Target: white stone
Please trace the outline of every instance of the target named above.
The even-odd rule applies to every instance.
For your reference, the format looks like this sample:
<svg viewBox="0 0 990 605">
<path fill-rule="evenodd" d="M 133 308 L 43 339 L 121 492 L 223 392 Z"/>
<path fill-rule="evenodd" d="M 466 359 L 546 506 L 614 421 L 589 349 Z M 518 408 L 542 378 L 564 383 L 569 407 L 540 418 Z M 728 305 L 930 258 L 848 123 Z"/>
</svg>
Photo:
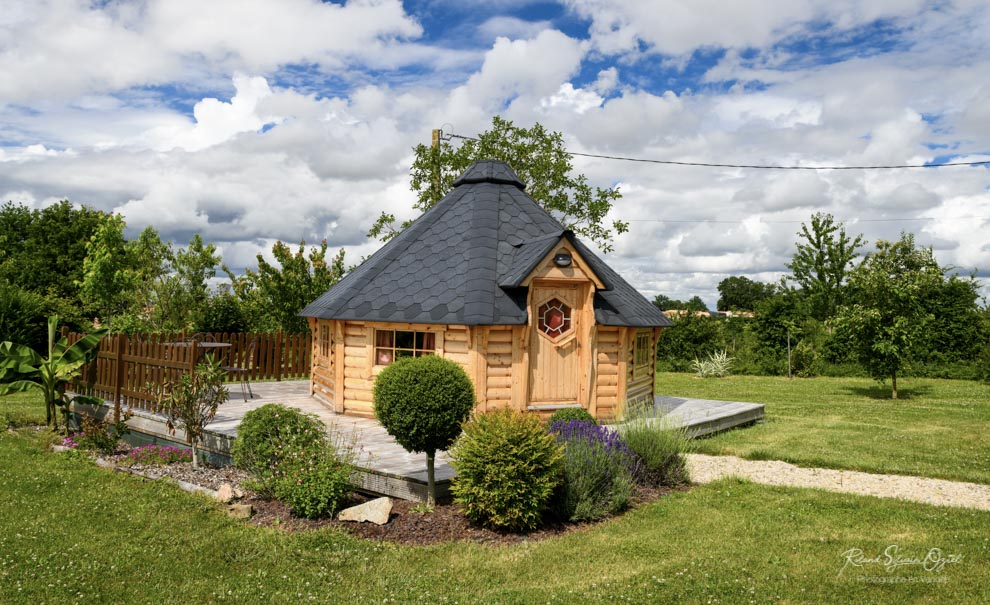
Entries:
<svg viewBox="0 0 990 605">
<path fill-rule="evenodd" d="M 233 486 L 229 483 L 223 483 L 219 488 L 216 493 L 216 499 L 224 503 L 229 503 L 234 499 L 235 495 Z"/>
<path fill-rule="evenodd" d="M 390 513 L 392 509 L 392 499 L 387 497 L 381 497 L 359 505 L 342 510 L 339 515 L 339 519 L 343 521 L 370 522 L 380 525 L 384 525 L 388 522 Z"/>
</svg>

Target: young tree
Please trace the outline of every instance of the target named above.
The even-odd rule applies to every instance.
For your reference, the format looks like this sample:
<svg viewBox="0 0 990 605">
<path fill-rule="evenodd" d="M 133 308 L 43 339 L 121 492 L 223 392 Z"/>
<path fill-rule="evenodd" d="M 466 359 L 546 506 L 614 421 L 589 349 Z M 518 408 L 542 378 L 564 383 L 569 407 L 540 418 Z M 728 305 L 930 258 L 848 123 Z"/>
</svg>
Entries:
<svg viewBox="0 0 990 605">
<path fill-rule="evenodd" d="M 301 242 L 294 254 L 287 245 L 278 240 L 271 250 L 279 266 L 268 263 L 261 254 L 257 255 L 258 271 L 246 270 L 245 276 L 235 276 L 224 264 L 223 269 L 231 280 L 233 293 L 242 304 L 242 308 L 255 329 L 272 330 L 282 329 L 287 332 L 303 332 L 309 329 L 307 320 L 298 316 L 299 312 L 343 277 L 345 272 L 343 248 L 328 262 L 326 258 L 327 244 L 325 239 L 319 248 L 314 247 L 306 255 L 305 242 Z"/>
<path fill-rule="evenodd" d="M 943 271 L 934 258 L 931 248 L 917 248 L 912 234 L 903 233 L 898 242 L 878 241 L 876 252 L 870 254 L 851 273 L 849 286 L 854 303 L 840 311 L 839 322 L 842 338 L 851 343 L 860 362 L 872 377 L 881 382 L 890 377 L 892 385 L 891 398 L 897 399 L 897 376 L 913 357 L 932 319 L 926 303 L 943 285 Z"/>
<path fill-rule="evenodd" d="M 584 174 L 574 174 L 571 156 L 565 151 L 562 133 L 548 131 L 538 123 L 529 129 L 516 126 L 510 121 L 494 116 L 491 129 L 479 135 L 477 140 L 465 140 L 457 147 L 444 140 L 436 148 L 421 144 L 414 148 L 415 156 L 411 173 L 413 190 L 419 195 L 413 207 L 423 213 L 433 206 L 451 190 L 453 181 L 475 161 L 489 159 L 507 162 L 527 185 L 527 192 L 566 227 L 592 241 L 606 252 L 611 251 L 613 236 L 628 231 L 628 223 L 616 220 L 606 225 L 606 216 L 621 195 L 618 189 L 591 187 Z M 380 237 L 387 240 L 397 232 L 394 226 L 395 216 L 383 213 L 369 232 L 369 237 Z"/>
<path fill-rule="evenodd" d="M 169 247 L 167 256 L 163 258 L 163 272 L 148 286 L 149 300 L 144 306 L 152 308 L 149 318 L 150 327 L 157 331 L 175 331 L 189 328 L 200 323 L 207 311 L 209 292 L 207 281 L 215 276 L 217 267 L 221 260 L 213 243 L 206 244 L 199 234 L 195 234 L 187 248 L 178 250 L 174 255 Z"/>
<path fill-rule="evenodd" d="M 842 224 L 835 224 L 832 214 L 816 213 L 811 218 L 811 227 L 803 223 L 797 235 L 807 243 L 797 243 L 797 250 L 787 267 L 794 273 L 789 279 L 798 283 L 804 291 L 808 298 L 812 316 L 820 320 L 825 320 L 834 316 L 842 295 L 847 275 L 858 255 L 857 250 L 865 244 L 862 234 L 852 238 L 848 237 Z"/>
<path fill-rule="evenodd" d="M 193 454 L 192 460 L 193 468 L 198 468 L 198 455 L 197 448 L 202 440 L 206 425 L 213 420 L 220 405 L 228 399 L 228 391 L 224 384 L 226 375 L 218 361 L 214 361 L 210 355 L 205 360 L 197 365 L 194 373 L 183 373 L 177 380 L 160 385 L 156 393 L 156 400 L 166 417 L 166 426 L 173 436 L 177 428 L 183 429 Z"/>
<path fill-rule="evenodd" d="M 209 297 L 209 290 L 207 282 L 216 275 L 216 270 L 221 261 L 220 257 L 216 252 L 216 246 L 212 243 L 206 244 L 198 233 L 193 236 L 187 248 L 181 249 L 176 253 L 173 265 L 176 273 L 189 299 L 189 304 L 194 314 L 203 309 Z"/>
<path fill-rule="evenodd" d="M 717 310 L 722 311 L 735 310 L 754 311 L 760 302 L 774 295 L 777 290 L 776 285 L 756 281 L 743 276 L 731 276 L 721 281 L 717 286 L 720 296 L 717 305 Z"/>
<path fill-rule="evenodd" d="M 124 221 L 120 215 L 105 215 L 96 231 L 86 245 L 86 256 L 83 262 L 83 277 L 80 283 L 80 297 L 95 308 L 106 325 L 112 325 L 113 318 L 123 313 L 132 306 L 140 290 L 141 277 L 136 268 L 134 256 L 129 248 L 123 233 Z"/>
<path fill-rule="evenodd" d="M 805 321 L 808 315 L 806 302 L 801 292 L 793 289 L 782 289 L 781 291 L 757 304 L 755 316 L 752 321 L 752 331 L 756 339 L 758 350 L 757 357 L 762 370 L 770 375 L 787 373 L 787 357 L 788 343 L 795 347 L 804 335 Z"/>
<path fill-rule="evenodd" d="M 434 355 L 424 357 L 400 359 L 385 368 L 374 381 L 373 394 L 375 416 L 390 435 L 409 452 L 426 452 L 428 485 L 427 506 L 432 508 L 435 502 L 434 460 L 436 451 L 447 450 L 461 432 L 461 426 L 470 414 L 475 402 L 474 388 L 464 369 L 453 362 Z"/>
</svg>

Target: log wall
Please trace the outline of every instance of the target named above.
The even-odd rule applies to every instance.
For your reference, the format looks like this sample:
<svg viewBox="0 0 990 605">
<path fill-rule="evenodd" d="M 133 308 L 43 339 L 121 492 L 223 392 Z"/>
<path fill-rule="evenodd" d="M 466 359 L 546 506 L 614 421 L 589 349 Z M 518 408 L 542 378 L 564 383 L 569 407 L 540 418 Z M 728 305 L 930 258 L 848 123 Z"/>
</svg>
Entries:
<svg viewBox="0 0 990 605">
<path fill-rule="evenodd" d="M 435 332 L 437 353 L 464 368 L 474 384 L 480 410 L 487 411 L 509 407 L 523 411 L 527 409 L 527 390 L 529 366 L 524 360 L 527 326 L 436 326 L 314 320 L 313 329 L 311 394 L 339 412 L 373 418 L 373 387 L 375 378 L 383 366 L 374 365 L 375 328 Z M 653 396 L 653 373 L 635 369 L 634 356 L 636 329 L 595 325 L 591 332 L 592 351 L 588 355 L 592 361 L 588 379 L 589 411 L 602 421 L 609 421 L 620 417 L 627 400 Z M 324 328 L 331 332 L 330 358 L 325 359 L 320 352 L 321 332 Z M 655 347 L 650 355 L 650 368 L 655 365 Z"/>
</svg>

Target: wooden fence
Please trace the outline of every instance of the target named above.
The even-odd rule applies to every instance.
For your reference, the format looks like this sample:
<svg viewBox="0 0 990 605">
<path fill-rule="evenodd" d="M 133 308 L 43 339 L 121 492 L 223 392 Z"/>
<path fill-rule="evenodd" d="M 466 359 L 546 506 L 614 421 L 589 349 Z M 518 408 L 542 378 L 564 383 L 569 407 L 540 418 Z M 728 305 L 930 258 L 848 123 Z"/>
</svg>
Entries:
<svg viewBox="0 0 990 605">
<path fill-rule="evenodd" d="M 195 365 L 207 354 L 214 355 L 226 367 L 246 368 L 250 381 L 309 378 L 312 346 L 311 333 L 290 334 L 279 333 L 225 333 L 201 334 L 188 338 L 181 334 L 120 334 L 106 337 L 101 341 L 97 358 L 86 367 L 73 390 L 142 410 L 157 412 L 152 387 L 177 378 L 181 374 L 195 371 Z M 82 334 L 66 333 L 70 344 L 80 339 Z M 230 345 L 217 347 L 210 342 Z"/>
</svg>

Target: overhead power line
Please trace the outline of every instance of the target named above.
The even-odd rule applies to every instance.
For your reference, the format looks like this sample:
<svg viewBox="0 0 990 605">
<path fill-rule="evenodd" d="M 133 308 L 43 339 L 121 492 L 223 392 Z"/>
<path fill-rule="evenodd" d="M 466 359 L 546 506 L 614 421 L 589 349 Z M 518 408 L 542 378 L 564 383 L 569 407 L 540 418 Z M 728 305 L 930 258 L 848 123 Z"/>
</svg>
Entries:
<svg viewBox="0 0 990 605">
<path fill-rule="evenodd" d="M 990 165 L 990 160 L 959 162 L 944 162 L 940 163 L 847 166 L 827 165 L 822 166 L 788 165 L 735 164 L 731 163 L 696 162 L 639 158 L 585 153 L 566 151 L 570 156 L 654 164 L 696 167 L 731 168 L 739 168 L 769 170 L 878 170 L 903 169 Z M 446 140 L 455 139 L 477 141 L 477 138 L 468 136 L 450 133 L 442 133 L 441 137 Z"/>
<path fill-rule="evenodd" d="M 918 217 L 896 218 L 882 218 L 864 219 L 858 218 L 844 219 L 838 222 L 847 223 L 901 222 L 910 221 L 950 221 L 963 220 L 967 221 L 980 220 L 988 220 L 990 217 L 982 216 L 966 216 L 962 217 Z M 699 223 L 710 224 L 742 224 L 747 221 L 741 220 L 701 219 L 626 219 L 626 222 L 685 223 L 695 224 Z M 807 220 L 762 220 L 757 221 L 762 224 L 805 224 Z"/>
</svg>

